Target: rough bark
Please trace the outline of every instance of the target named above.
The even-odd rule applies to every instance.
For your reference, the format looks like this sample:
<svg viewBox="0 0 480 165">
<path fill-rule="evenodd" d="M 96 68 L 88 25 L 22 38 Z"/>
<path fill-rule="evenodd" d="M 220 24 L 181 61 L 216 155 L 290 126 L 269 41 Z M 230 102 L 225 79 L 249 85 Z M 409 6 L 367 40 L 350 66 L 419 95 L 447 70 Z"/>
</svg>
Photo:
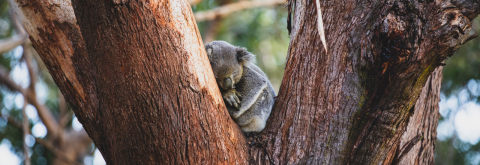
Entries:
<svg viewBox="0 0 480 165">
<path fill-rule="evenodd" d="M 443 66 L 439 66 L 430 76 L 422 90 L 420 95 L 413 108 L 414 114 L 409 119 L 407 129 L 401 138 L 396 151 L 395 157 L 388 157 L 393 160 L 393 164 L 417 165 L 430 164 L 435 164 L 435 146 L 438 122 L 440 115 L 439 110 L 440 92 Z"/>
<path fill-rule="evenodd" d="M 425 1 L 358 1 L 345 0 L 341 2 L 333 1 L 321 1 L 328 50 L 326 54 L 317 31 L 315 2 L 306 0 L 290 0 L 289 5 L 290 10 L 294 9 L 291 27 L 291 39 L 284 76 L 277 100 L 266 129 L 260 137 L 260 141 L 264 144 L 265 148 L 259 147 L 251 149 L 256 161 L 279 164 L 390 164 L 393 160 L 388 158 L 393 157 L 407 127 L 409 118 L 413 113 L 412 109 L 428 77 L 441 63 L 469 38 L 470 21 L 479 14 L 479 1 L 451 1 L 453 3 Z"/>
<path fill-rule="evenodd" d="M 192 163 L 211 164 L 233 162 L 244 164 L 246 159 L 246 145 L 243 135 L 227 112 L 209 64 L 190 6 L 187 1 L 118 1 L 74 0 L 75 11 L 82 34 L 86 42 L 88 58 L 92 65 L 90 69 L 94 76 L 89 80 L 83 80 L 85 84 L 92 80 L 98 89 L 94 92 L 97 98 L 91 111 L 77 108 L 75 113 L 84 114 L 79 119 L 102 153 L 108 164 L 153 164 L 157 163 L 188 164 Z"/>
<path fill-rule="evenodd" d="M 108 164 L 221 164 L 229 163 L 244 164 L 248 162 L 262 164 L 387 164 L 393 163 L 398 148 L 405 146 L 401 142 L 417 99 L 430 74 L 450 55 L 467 40 L 470 21 L 480 13 L 479 1 L 454 1 L 450 3 L 438 1 L 366 1 L 358 2 L 353 0 L 333 1 L 321 1 L 328 51 L 327 55 L 317 32 L 317 15 L 314 0 L 289 0 L 289 9 L 294 8 L 292 32 L 285 73 L 278 97 L 265 131 L 250 139 L 248 147 L 242 133 L 228 115 L 213 77 L 190 7 L 186 1 L 144 1 L 115 0 L 109 1 L 73 0 L 78 25 L 70 19 L 50 18 L 49 14 L 64 3 L 44 5 L 35 12 L 24 12 L 29 8 L 34 8 L 38 3 L 10 0 L 18 4 L 27 22 L 40 22 L 26 25 L 32 41 L 53 77 L 88 133 L 100 150 Z"/>
</svg>

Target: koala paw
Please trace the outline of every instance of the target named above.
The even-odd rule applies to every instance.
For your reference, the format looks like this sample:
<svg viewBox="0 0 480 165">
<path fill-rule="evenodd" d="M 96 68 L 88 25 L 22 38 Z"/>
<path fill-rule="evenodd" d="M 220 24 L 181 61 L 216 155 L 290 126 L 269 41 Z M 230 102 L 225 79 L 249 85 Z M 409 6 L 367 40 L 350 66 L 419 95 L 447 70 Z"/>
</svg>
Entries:
<svg viewBox="0 0 480 165">
<path fill-rule="evenodd" d="M 227 91 L 223 93 L 222 94 L 223 98 L 228 105 L 238 108 L 240 107 L 240 104 L 241 102 L 239 98 L 241 98 L 241 97 L 240 93 L 235 90 L 236 89 L 232 89 Z"/>
</svg>

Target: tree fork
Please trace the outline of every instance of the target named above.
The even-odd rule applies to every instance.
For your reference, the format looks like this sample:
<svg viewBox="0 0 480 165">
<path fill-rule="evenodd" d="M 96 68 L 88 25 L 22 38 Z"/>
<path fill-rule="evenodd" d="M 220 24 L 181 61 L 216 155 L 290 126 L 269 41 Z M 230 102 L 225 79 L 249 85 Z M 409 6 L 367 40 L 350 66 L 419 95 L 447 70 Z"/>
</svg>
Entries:
<svg viewBox="0 0 480 165">
<path fill-rule="evenodd" d="M 289 0 L 289 8 L 294 8 L 291 39 L 285 73 L 278 97 L 265 131 L 250 139 L 249 147 L 238 127 L 229 117 L 213 77 L 200 37 L 190 7 L 186 1 L 142 1 L 114 0 L 110 1 L 74 0 L 75 9 L 66 1 L 49 1 L 35 0 L 29 1 L 9 0 L 25 26 L 34 46 L 86 130 L 99 148 L 108 164 L 153 164 L 157 163 L 186 164 L 251 163 L 274 164 L 328 164 L 332 163 L 355 164 L 375 164 L 396 162 L 405 143 L 400 144 L 416 101 L 428 77 L 443 60 L 466 42 L 471 20 L 480 13 L 479 1 L 453 1 L 449 4 L 438 1 L 365 1 L 360 4 L 353 0 L 345 0 L 341 3 L 320 1 L 329 53 L 325 53 L 317 31 L 315 1 Z"/>
</svg>

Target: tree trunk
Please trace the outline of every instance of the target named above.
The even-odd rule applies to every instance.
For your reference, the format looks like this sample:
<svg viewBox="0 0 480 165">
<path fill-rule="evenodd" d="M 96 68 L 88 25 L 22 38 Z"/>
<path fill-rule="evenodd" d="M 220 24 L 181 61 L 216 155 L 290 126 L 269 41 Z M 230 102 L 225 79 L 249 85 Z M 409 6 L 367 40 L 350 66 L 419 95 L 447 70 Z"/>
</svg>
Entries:
<svg viewBox="0 0 480 165">
<path fill-rule="evenodd" d="M 265 130 L 260 138 L 261 144 L 265 143 L 265 149 L 258 147 L 252 149 L 253 155 L 258 155 L 255 159 L 260 162 L 272 162 L 276 164 L 390 164 L 394 159 L 397 147 L 407 127 L 409 118 L 414 112 L 412 108 L 429 76 L 437 67 L 469 38 L 470 21 L 480 13 L 479 1 L 454 1 L 449 3 L 426 1 L 365 1 L 361 2 L 346 0 L 340 3 L 322 1 L 320 5 L 322 7 L 328 51 L 327 55 L 318 34 L 315 1 L 299 0 L 290 0 L 288 6 L 289 10 L 294 7 L 293 21 L 291 25 L 291 39 L 283 81 L 272 114 Z"/>
<path fill-rule="evenodd" d="M 418 99 L 414 107 L 414 114 L 409 119 L 408 125 L 405 132 L 401 138 L 397 148 L 395 157 L 389 157 L 394 159 L 393 164 L 417 165 L 430 164 L 435 164 L 435 147 L 437 127 L 440 116 L 439 110 L 440 92 L 443 66 L 439 66 L 430 76 L 422 90 Z"/>
<path fill-rule="evenodd" d="M 93 81 L 97 90 L 93 94 L 98 99 L 91 102 L 93 110 L 76 109 L 76 113 L 83 114 L 79 119 L 102 153 L 108 164 L 153 164 L 157 163 L 188 164 L 194 163 L 209 164 L 232 162 L 244 164 L 247 159 L 245 141 L 243 135 L 227 112 L 210 67 L 208 59 L 188 1 L 118 1 L 74 0 L 75 13 L 86 44 L 88 57 L 92 65 L 89 69 L 94 76 L 89 81 Z"/>
<path fill-rule="evenodd" d="M 454 1 L 450 3 L 426 1 L 367 1 L 359 2 L 352 0 L 321 2 L 323 19 L 327 43 L 322 43 L 318 34 L 315 1 L 305 0 L 289 1 L 289 8 L 294 8 L 292 32 L 284 78 L 271 116 L 265 131 L 247 141 L 227 112 L 212 74 L 193 15 L 187 1 L 153 1 L 143 2 L 124 0 L 101 1 L 89 0 L 74 0 L 73 4 L 78 26 L 71 10 L 55 10 L 64 5 L 65 1 L 56 1 L 49 5 L 13 0 L 9 0 L 23 10 L 38 5 L 47 6 L 47 9 L 23 14 L 24 23 L 35 47 L 89 135 L 99 148 L 108 164 L 243 164 L 247 163 L 272 164 L 385 164 L 400 162 L 409 156 L 404 148 L 411 137 L 407 128 L 408 122 L 414 112 L 413 108 L 429 76 L 441 62 L 467 40 L 470 21 L 480 13 L 479 1 Z M 64 17 L 50 17 L 51 11 L 64 12 Z M 432 154 L 423 154 L 426 158 L 418 157 L 426 162 L 431 159 Z M 34 21 L 46 24 L 38 28 Z M 326 54 L 322 44 L 326 44 L 329 50 Z M 413 148 L 412 152 L 423 153 Z"/>
</svg>

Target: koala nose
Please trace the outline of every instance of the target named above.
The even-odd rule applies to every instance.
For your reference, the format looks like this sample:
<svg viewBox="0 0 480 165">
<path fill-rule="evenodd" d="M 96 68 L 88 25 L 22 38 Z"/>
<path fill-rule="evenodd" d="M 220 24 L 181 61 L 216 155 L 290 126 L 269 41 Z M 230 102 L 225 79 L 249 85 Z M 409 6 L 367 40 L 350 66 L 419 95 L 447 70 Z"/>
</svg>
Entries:
<svg viewBox="0 0 480 165">
<path fill-rule="evenodd" d="M 224 79 L 224 80 L 223 84 L 226 89 L 233 89 L 233 84 L 231 78 L 228 78 Z"/>
</svg>

